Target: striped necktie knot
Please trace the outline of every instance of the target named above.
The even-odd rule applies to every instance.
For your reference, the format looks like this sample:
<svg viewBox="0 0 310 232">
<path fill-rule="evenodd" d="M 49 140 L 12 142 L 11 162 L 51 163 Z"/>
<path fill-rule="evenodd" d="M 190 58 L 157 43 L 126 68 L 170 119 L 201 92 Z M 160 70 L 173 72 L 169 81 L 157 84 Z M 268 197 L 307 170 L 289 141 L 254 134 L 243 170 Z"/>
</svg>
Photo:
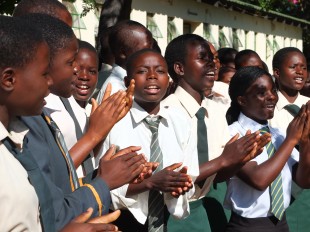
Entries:
<svg viewBox="0 0 310 232">
<path fill-rule="evenodd" d="M 158 132 L 158 128 L 160 121 L 160 117 L 152 118 L 148 118 L 150 117 L 146 118 L 145 117 L 145 121 L 148 125 L 150 130 L 151 130 L 152 134 L 156 133 Z"/>
<path fill-rule="evenodd" d="M 259 130 L 262 135 L 266 133 L 270 133 L 270 130 L 268 126 L 264 126 L 266 127 L 263 127 Z"/>
<path fill-rule="evenodd" d="M 300 111 L 300 107 L 295 104 L 290 104 L 288 105 L 287 105 L 284 107 L 291 115 L 295 117 L 298 113 Z"/>
</svg>

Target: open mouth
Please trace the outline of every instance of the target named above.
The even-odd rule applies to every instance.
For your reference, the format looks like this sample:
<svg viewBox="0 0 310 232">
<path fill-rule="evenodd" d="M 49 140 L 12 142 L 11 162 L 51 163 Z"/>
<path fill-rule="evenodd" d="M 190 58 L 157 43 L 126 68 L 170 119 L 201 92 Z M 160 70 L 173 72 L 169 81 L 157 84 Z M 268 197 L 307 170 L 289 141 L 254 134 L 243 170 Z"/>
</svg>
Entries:
<svg viewBox="0 0 310 232">
<path fill-rule="evenodd" d="M 157 94 L 160 90 L 161 89 L 157 86 L 155 85 L 151 85 L 144 88 L 144 89 L 146 93 L 151 94 Z"/>
<path fill-rule="evenodd" d="M 75 85 L 76 88 L 78 93 L 82 95 L 84 95 L 88 94 L 90 87 L 86 85 L 80 84 L 82 85 Z"/>
<path fill-rule="evenodd" d="M 299 77 L 295 78 L 294 79 L 297 84 L 303 84 L 303 78 Z"/>
<path fill-rule="evenodd" d="M 267 108 L 269 110 L 274 110 L 275 106 L 275 104 L 268 104 L 264 107 Z"/>
</svg>

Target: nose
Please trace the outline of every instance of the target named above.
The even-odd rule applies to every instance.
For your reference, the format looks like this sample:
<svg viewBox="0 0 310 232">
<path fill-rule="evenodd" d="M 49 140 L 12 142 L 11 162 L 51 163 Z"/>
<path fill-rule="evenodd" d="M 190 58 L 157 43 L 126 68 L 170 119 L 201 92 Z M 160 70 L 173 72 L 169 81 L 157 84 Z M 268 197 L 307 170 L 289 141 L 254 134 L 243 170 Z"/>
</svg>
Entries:
<svg viewBox="0 0 310 232">
<path fill-rule="evenodd" d="M 151 71 L 149 71 L 148 79 L 157 79 L 157 76 L 155 71 L 153 70 Z"/>
<path fill-rule="evenodd" d="M 89 80 L 88 71 L 86 69 L 80 68 L 80 69 L 77 75 L 77 78 L 81 80 Z"/>
<path fill-rule="evenodd" d="M 296 74 L 303 75 L 303 71 L 304 71 L 303 67 L 297 66 L 296 69 Z"/>
</svg>

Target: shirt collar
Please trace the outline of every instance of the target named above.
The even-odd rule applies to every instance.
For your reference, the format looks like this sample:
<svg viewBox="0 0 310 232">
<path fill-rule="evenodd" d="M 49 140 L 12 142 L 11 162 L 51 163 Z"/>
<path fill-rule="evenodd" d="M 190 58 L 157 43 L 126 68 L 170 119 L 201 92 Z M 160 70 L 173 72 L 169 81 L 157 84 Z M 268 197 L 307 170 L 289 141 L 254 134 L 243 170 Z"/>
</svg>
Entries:
<svg viewBox="0 0 310 232">
<path fill-rule="evenodd" d="M 9 131 L 5 128 L 3 124 L 0 121 L 0 140 L 2 140 L 6 138 L 7 137 L 9 137 L 17 146 L 22 147 L 24 139 L 29 130 L 22 121 L 16 118 L 15 118 L 10 122 L 9 127 Z"/>
<path fill-rule="evenodd" d="M 176 95 L 180 102 L 183 106 L 190 116 L 191 118 L 195 117 L 195 115 L 199 109 L 203 106 L 207 109 L 208 101 L 209 100 L 204 97 L 204 98 L 201 105 L 199 105 L 197 101 L 186 91 L 182 88 L 183 87 L 178 86 L 174 94 Z"/>
<path fill-rule="evenodd" d="M 51 93 L 45 98 L 46 104 L 47 105 L 43 106 L 51 111 L 59 111 L 63 110 L 63 104 L 61 100 L 60 101 L 60 97 Z"/>
<path fill-rule="evenodd" d="M 160 107 L 160 109 L 157 115 L 149 115 L 139 104 L 134 101 L 133 100 L 133 104 L 131 109 L 130 112 L 131 115 L 136 124 L 138 124 L 144 120 L 145 118 L 150 117 L 156 117 L 160 116 L 163 120 L 161 121 L 165 123 L 163 124 L 166 124 L 168 115 L 168 107 Z"/>
<path fill-rule="evenodd" d="M 115 76 L 122 79 L 123 80 L 127 74 L 126 70 L 116 64 L 114 64 L 112 69 L 111 73 Z"/>
<path fill-rule="evenodd" d="M 291 104 L 285 97 L 280 91 L 276 92 L 278 93 L 278 101 L 276 107 L 279 109 L 277 110 L 281 110 L 286 106 Z M 300 93 L 298 91 L 298 95 L 296 99 L 296 103 L 293 103 L 294 104 L 296 104 L 299 98 Z M 299 106 L 298 103 L 297 105 Z"/>
<path fill-rule="evenodd" d="M 240 114 L 238 118 L 238 122 L 245 131 L 250 130 L 251 130 L 251 134 L 252 133 L 259 130 L 263 127 L 268 126 L 268 124 L 261 124 L 244 115 L 244 114 L 240 112 Z"/>
</svg>

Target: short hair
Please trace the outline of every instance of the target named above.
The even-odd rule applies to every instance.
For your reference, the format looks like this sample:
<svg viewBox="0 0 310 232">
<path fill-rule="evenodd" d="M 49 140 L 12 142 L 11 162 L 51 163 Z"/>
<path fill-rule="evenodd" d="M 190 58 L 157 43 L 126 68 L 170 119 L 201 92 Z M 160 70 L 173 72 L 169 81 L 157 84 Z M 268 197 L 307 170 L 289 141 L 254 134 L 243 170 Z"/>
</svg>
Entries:
<svg viewBox="0 0 310 232">
<path fill-rule="evenodd" d="M 95 54 L 98 65 L 99 65 L 99 59 L 98 61 L 97 51 L 94 46 L 87 42 L 86 41 L 78 40 L 79 50 L 84 49 L 89 51 Z"/>
<path fill-rule="evenodd" d="M 218 57 L 220 61 L 220 63 L 225 65 L 229 63 L 234 63 L 235 57 L 238 52 L 236 49 L 232 48 L 221 48 L 217 51 L 218 53 Z"/>
<path fill-rule="evenodd" d="M 238 120 L 238 119 L 241 109 L 238 103 L 237 99 L 239 96 L 243 96 L 247 90 L 256 80 L 264 75 L 268 76 L 272 79 L 271 75 L 263 69 L 260 68 L 255 66 L 248 66 L 246 67 L 242 67 L 238 70 L 237 71 L 232 78 L 229 87 L 229 95 L 231 99 L 231 105 L 228 110 L 226 114 L 226 118 L 229 125 Z"/>
<path fill-rule="evenodd" d="M 0 68 L 10 67 L 14 67 L 21 68 L 33 60 L 38 49 L 39 45 L 45 42 L 40 32 L 34 27 L 28 24 L 21 20 L 6 16 L 0 16 Z"/>
<path fill-rule="evenodd" d="M 21 0 L 15 8 L 13 14 L 14 17 L 21 16 L 28 14 L 35 13 L 40 13 L 49 15 L 58 18 L 58 11 L 61 10 L 68 11 L 65 5 L 64 5 L 60 2 L 57 0 Z"/>
<path fill-rule="evenodd" d="M 260 60 L 260 56 L 253 50 L 249 49 L 246 49 L 241 51 L 236 54 L 234 62 L 235 62 L 235 69 L 237 70 L 241 68 L 242 67 L 242 63 L 243 63 L 248 60 L 251 56 L 255 56 L 259 58 Z"/>
<path fill-rule="evenodd" d="M 207 44 L 209 48 L 211 58 L 213 61 L 213 55 L 207 42 L 204 38 L 198 35 L 194 34 L 184 34 L 175 38 L 167 45 L 165 53 L 165 57 L 168 67 L 168 71 L 170 76 L 173 80 L 175 84 L 178 84 L 179 80 L 179 78 L 174 69 L 174 65 L 177 61 L 183 64 L 185 63 L 185 58 L 187 55 L 187 51 L 189 45 L 194 45 L 198 43 L 202 43 L 203 42 Z"/>
<path fill-rule="evenodd" d="M 157 50 L 148 48 L 147 48 L 140 50 L 134 53 L 128 57 L 126 64 L 126 69 L 128 78 L 131 79 L 131 74 L 133 67 L 133 62 L 140 56 L 145 53 L 149 53 L 148 52 L 152 53 L 157 54 L 162 57 L 165 62 L 166 64 L 166 62 L 163 56 Z"/>
<path fill-rule="evenodd" d="M 273 57 L 272 64 L 273 69 L 279 69 L 285 59 L 288 57 L 289 53 L 296 52 L 302 54 L 304 57 L 304 55 L 298 48 L 294 47 L 286 47 L 279 50 L 275 53 Z"/>
<path fill-rule="evenodd" d="M 76 38 L 71 28 L 67 24 L 60 20 L 51 16 L 44 14 L 30 14 L 20 17 L 20 18 L 30 24 L 35 26 L 42 34 L 48 45 L 50 49 L 50 53 L 51 61 L 53 61 L 53 57 L 62 49 L 66 48 L 72 40 Z"/>
<path fill-rule="evenodd" d="M 229 66 L 222 66 L 224 67 L 220 67 L 218 75 L 218 80 L 220 81 L 224 78 L 222 78 L 225 73 L 231 72 L 235 72 L 237 71 L 233 68 Z"/>
<path fill-rule="evenodd" d="M 143 25 L 138 22 L 131 20 L 125 20 L 120 22 L 113 26 L 109 36 L 109 45 L 113 54 L 116 55 L 119 50 L 120 46 L 126 50 L 130 50 L 136 46 L 136 42 L 132 37 L 132 31 L 136 29 L 139 29 L 145 32 L 150 38 L 151 41 L 152 39 L 152 35 L 150 31 Z"/>
</svg>

